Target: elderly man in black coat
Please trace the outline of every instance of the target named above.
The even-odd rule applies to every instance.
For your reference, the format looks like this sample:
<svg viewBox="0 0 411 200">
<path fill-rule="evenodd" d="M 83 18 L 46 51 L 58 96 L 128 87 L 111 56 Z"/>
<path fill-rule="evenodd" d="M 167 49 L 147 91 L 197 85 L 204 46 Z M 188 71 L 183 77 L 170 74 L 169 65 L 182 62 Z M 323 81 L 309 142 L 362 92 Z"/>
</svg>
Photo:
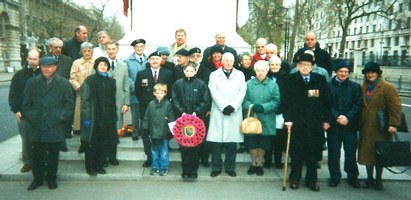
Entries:
<svg viewBox="0 0 411 200">
<path fill-rule="evenodd" d="M 299 181 L 301 178 L 303 161 L 306 163 L 307 168 L 305 181 L 308 188 L 314 191 L 321 190 L 317 183 L 317 170 L 316 163 L 322 160 L 323 143 L 325 142 L 324 131 L 330 127 L 329 123 L 330 119 L 329 90 L 325 78 L 318 74 L 311 72 L 314 64 L 313 55 L 304 53 L 297 58 L 297 66 L 299 69 L 299 73 L 295 73 L 286 77 L 284 84 L 284 95 L 282 99 L 284 103 L 284 118 L 286 127 L 291 130 L 290 150 L 291 162 L 290 185 L 291 189 L 298 189 L 299 185 Z"/>
<path fill-rule="evenodd" d="M 41 75 L 32 78 L 28 80 L 25 88 L 23 102 L 23 114 L 28 122 L 28 131 L 29 139 L 32 144 L 33 154 L 33 161 L 32 172 L 35 179 L 27 189 L 32 191 L 42 185 L 45 177 L 48 184 L 49 189 L 57 189 L 56 179 L 58 167 L 59 152 L 60 144 L 65 140 L 65 123 L 73 113 L 74 108 L 73 95 L 71 86 L 68 80 L 56 74 L 57 66 L 57 60 L 50 56 L 45 56 L 40 59 L 41 71 Z"/>
</svg>

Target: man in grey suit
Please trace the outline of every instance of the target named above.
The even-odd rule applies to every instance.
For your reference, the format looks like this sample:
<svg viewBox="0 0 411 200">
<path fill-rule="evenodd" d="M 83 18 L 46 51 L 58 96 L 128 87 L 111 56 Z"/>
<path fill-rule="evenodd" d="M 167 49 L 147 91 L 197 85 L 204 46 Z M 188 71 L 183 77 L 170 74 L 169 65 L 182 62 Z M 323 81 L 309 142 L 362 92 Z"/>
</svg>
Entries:
<svg viewBox="0 0 411 200">
<path fill-rule="evenodd" d="M 109 60 L 111 66 L 111 70 L 109 71 L 109 75 L 116 80 L 116 102 L 117 120 L 118 118 L 117 125 L 117 129 L 121 128 L 125 124 L 123 119 L 124 115 L 128 112 L 130 104 L 130 98 L 129 83 L 128 78 L 129 76 L 127 66 L 126 64 L 117 58 L 117 54 L 119 50 L 119 46 L 118 42 L 112 40 L 106 43 L 107 56 Z M 108 162 L 113 165 L 118 165 L 119 163 L 116 157 L 117 147 L 118 140 L 113 142 L 112 146 L 110 145 L 108 156 Z"/>
</svg>

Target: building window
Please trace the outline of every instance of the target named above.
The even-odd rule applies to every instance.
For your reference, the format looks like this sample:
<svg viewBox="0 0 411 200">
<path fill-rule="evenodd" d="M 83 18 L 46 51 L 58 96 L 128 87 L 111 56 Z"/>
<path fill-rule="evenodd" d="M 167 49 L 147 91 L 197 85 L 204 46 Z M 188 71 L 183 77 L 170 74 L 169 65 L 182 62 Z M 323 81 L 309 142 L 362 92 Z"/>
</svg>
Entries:
<svg viewBox="0 0 411 200">
<path fill-rule="evenodd" d="M 372 32 L 376 32 L 376 25 L 373 25 Z"/>
<path fill-rule="evenodd" d="M 386 46 L 389 47 L 391 46 L 391 37 L 387 37 L 386 40 Z"/>
<path fill-rule="evenodd" d="M 361 40 L 358 40 L 357 43 L 357 48 L 361 48 Z"/>
<path fill-rule="evenodd" d="M 394 45 L 397 46 L 399 45 L 399 36 L 398 36 L 396 37 L 395 37 L 394 41 Z"/>
<path fill-rule="evenodd" d="M 397 21 L 396 27 L 397 29 L 401 29 L 402 25 L 402 21 L 403 20 L 399 19 Z"/>
<path fill-rule="evenodd" d="M 376 40 L 372 39 L 371 38 L 370 47 L 374 47 L 374 43 L 375 41 Z"/>
<path fill-rule="evenodd" d="M 403 3 L 400 3 L 398 6 L 398 12 L 401 13 L 403 9 Z"/>
<path fill-rule="evenodd" d="M 367 48 L 368 48 L 368 40 L 364 40 L 364 47 Z"/>
<path fill-rule="evenodd" d="M 405 29 L 406 28 L 410 28 L 411 26 L 411 17 L 408 17 L 406 25 Z"/>
<path fill-rule="evenodd" d="M 354 35 L 355 35 L 357 31 L 357 28 L 354 28 L 353 36 Z"/>
<path fill-rule="evenodd" d="M 354 49 L 355 47 L 355 41 L 352 41 L 351 44 L 351 48 Z"/>
<path fill-rule="evenodd" d="M 391 30 L 392 28 L 392 20 L 389 20 L 388 26 L 388 30 Z"/>
<path fill-rule="evenodd" d="M 5 38 L 6 34 L 6 22 L 7 24 L 6 17 L 6 13 L 3 12 L 0 16 L 0 39 Z"/>
<path fill-rule="evenodd" d="M 409 44 L 410 40 L 410 36 L 405 36 L 404 41 L 405 39 L 405 44 Z"/>
<path fill-rule="evenodd" d="M 366 26 L 366 32 L 364 33 L 368 33 L 369 31 L 369 26 Z"/>
</svg>

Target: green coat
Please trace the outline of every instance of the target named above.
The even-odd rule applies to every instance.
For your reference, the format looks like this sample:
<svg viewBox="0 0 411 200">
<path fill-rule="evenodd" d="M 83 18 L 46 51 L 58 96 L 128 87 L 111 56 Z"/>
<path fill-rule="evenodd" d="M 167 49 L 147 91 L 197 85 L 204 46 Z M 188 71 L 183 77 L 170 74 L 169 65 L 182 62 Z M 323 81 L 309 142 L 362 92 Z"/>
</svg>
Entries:
<svg viewBox="0 0 411 200">
<path fill-rule="evenodd" d="M 261 104 L 264 109 L 264 113 L 257 113 L 257 118 L 261 121 L 263 128 L 263 135 L 276 135 L 276 111 L 280 103 L 280 95 L 279 88 L 276 82 L 275 83 L 272 79 L 266 78 L 262 83 L 255 78 L 247 81 L 247 89 L 244 101 L 242 106 L 245 113 L 247 113 L 248 109 L 251 104 Z M 250 115 L 254 115 L 252 111 Z"/>
<path fill-rule="evenodd" d="M 375 143 L 378 141 L 383 141 L 390 140 L 391 138 L 388 132 L 384 133 L 380 131 L 380 128 L 376 114 L 378 110 L 384 110 L 388 111 L 389 121 L 388 125 L 397 127 L 400 125 L 401 115 L 401 100 L 395 88 L 392 84 L 385 82 L 381 77 L 377 85 L 374 89 L 367 104 L 365 97 L 366 95 L 367 82 L 362 84 L 363 104 L 360 121 L 359 148 L 359 164 L 366 165 L 375 165 L 376 163 Z"/>
<path fill-rule="evenodd" d="M 169 131 L 168 123 L 171 122 L 175 121 L 175 118 L 173 110 L 172 105 L 169 101 L 165 99 L 160 102 L 155 99 L 149 103 L 147 107 L 142 125 L 142 130 L 147 130 L 150 136 L 154 139 L 164 139 L 166 138 Z"/>
</svg>

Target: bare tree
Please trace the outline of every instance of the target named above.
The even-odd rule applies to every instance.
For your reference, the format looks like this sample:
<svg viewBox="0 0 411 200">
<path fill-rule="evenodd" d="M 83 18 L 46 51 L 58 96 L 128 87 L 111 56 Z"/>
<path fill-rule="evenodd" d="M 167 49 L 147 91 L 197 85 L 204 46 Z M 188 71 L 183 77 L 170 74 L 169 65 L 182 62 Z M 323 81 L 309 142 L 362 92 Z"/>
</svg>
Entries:
<svg viewBox="0 0 411 200">
<path fill-rule="evenodd" d="M 342 31 L 342 35 L 339 50 L 339 57 L 342 57 L 345 49 L 346 38 L 348 34 L 348 30 L 352 22 L 357 19 L 375 14 L 375 15 L 379 15 L 387 18 L 393 6 L 396 2 L 396 0 L 386 1 L 373 0 L 367 1 L 343 0 L 332 0 L 334 1 L 329 1 L 328 8 L 329 13 L 326 15 L 329 22 L 335 22 L 335 16 L 336 18 L 336 24 L 338 24 Z"/>
</svg>

